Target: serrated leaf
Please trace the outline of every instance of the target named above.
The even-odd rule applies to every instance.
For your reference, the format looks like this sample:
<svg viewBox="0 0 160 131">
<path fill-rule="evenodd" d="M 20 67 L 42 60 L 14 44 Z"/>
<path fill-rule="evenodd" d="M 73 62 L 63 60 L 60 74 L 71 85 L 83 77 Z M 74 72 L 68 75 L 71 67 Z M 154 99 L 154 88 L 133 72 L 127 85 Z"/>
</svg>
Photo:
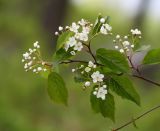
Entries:
<svg viewBox="0 0 160 131">
<path fill-rule="evenodd" d="M 123 98 L 127 99 L 132 101 L 138 105 L 140 105 L 140 98 L 132 83 L 128 77 L 126 76 L 112 76 L 111 80 L 109 82 L 109 89 L 110 89 L 116 93 Z"/>
<path fill-rule="evenodd" d="M 69 31 L 65 31 L 67 32 L 64 32 L 59 36 L 57 41 L 56 50 L 59 50 L 69 39 L 69 37 L 73 36 L 74 33 Z"/>
<path fill-rule="evenodd" d="M 94 95 L 93 96 L 93 91 L 90 96 L 90 98 L 91 106 L 94 112 L 97 113 L 101 113 L 103 117 L 105 117 L 110 118 L 114 123 L 115 119 L 115 107 L 114 98 L 109 92 L 106 96 L 106 98 L 107 99 L 103 100 L 99 98 L 95 98 L 97 97 Z"/>
<path fill-rule="evenodd" d="M 101 48 L 96 51 L 96 56 L 99 62 L 107 67 L 111 69 L 115 72 L 121 72 L 126 73 L 130 71 L 130 69 L 127 61 L 123 54 L 122 55 L 119 51 L 113 50 L 108 50 L 104 48 Z"/>
<path fill-rule="evenodd" d="M 143 63 L 144 64 L 159 64 L 160 62 L 160 48 L 156 49 L 153 49 L 148 52 L 144 58 Z"/>
<path fill-rule="evenodd" d="M 49 74 L 48 79 L 48 89 L 47 87 L 48 93 L 52 101 L 56 103 L 61 103 L 67 105 L 68 93 L 68 92 L 63 79 L 58 73 L 54 72 L 53 72 Z"/>
</svg>

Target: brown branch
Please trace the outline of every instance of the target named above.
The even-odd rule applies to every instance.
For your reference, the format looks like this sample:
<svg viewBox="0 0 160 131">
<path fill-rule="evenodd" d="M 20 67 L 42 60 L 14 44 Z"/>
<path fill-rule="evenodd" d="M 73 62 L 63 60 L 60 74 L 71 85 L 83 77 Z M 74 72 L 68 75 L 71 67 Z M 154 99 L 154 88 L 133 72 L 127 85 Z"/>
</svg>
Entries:
<svg viewBox="0 0 160 131">
<path fill-rule="evenodd" d="M 90 41 L 88 45 L 84 43 L 82 44 L 85 45 L 88 49 L 88 51 L 87 52 L 91 55 L 94 60 L 95 63 L 97 63 L 96 57 L 94 55 L 91 49 L 91 46 Z"/>
<path fill-rule="evenodd" d="M 160 84 L 149 79 L 145 78 L 142 76 L 136 75 L 132 75 L 132 76 L 143 80 L 153 84 L 157 86 L 160 86 Z"/>
<path fill-rule="evenodd" d="M 144 116 L 157 109 L 160 108 L 160 105 L 159 105 L 155 107 L 150 109 L 151 110 L 149 110 L 145 112 L 139 116 L 133 119 L 121 126 L 115 129 L 112 129 L 112 131 L 117 131 L 133 123 Z"/>
</svg>

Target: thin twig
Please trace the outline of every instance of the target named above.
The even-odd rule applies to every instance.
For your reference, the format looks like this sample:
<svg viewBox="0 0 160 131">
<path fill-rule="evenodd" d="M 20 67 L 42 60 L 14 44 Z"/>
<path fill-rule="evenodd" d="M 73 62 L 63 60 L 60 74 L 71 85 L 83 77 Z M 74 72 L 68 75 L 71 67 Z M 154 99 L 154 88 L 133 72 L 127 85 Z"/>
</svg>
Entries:
<svg viewBox="0 0 160 131">
<path fill-rule="evenodd" d="M 150 109 L 151 110 L 149 110 L 145 112 L 139 116 L 133 119 L 121 126 L 115 129 L 112 129 L 112 131 L 117 131 L 133 123 L 144 116 L 157 109 L 160 108 L 160 105 L 159 105 L 155 107 Z"/>
<path fill-rule="evenodd" d="M 96 57 L 94 55 L 91 49 L 91 44 L 90 43 L 92 42 L 90 42 L 87 44 L 83 43 L 83 45 L 85 45 L 88 49 L 87 53 L 89 53 L 92 57 L 93 58 L 95 63 L 97 63 Z"/>
<path fill-rule="evenodd" d="M 89 63 L 87 61 L 77 60 L 67 60 L 69 61 L 64 61 L 59 64 L 63 64 L 76 63 Z"/>
<path fill-rule="evenodd" d="M 142 76 L 136 75 L 132 75 L 132 76 L 143 80 L 153 84 L 159 86 L 160 86 L 160 84 L 149 79 L 145 78 Z"/>
</svg>

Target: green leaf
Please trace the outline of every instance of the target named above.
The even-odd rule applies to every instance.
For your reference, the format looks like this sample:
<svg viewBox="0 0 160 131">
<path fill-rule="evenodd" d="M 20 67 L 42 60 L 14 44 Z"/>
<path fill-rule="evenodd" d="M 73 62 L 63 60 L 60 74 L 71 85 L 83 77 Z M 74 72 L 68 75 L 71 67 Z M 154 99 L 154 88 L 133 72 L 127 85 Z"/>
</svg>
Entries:
<svg viewBox="0 0 160 131">
<path fill-rule="evenodd" d="M 109 89 L 110 89 L 116 93 L 123 98 L 127 99 L 132 101 L 138 105 L 140 105 L 140 98 L 132 83 L 128 77 L 126 76 L 118 76 L 114 75 L 116 76 L 112 76 L 111 80 L 109 82 Z"/>
<path fill-rule="evenodd" d="M 68 93 L 67 89 L 64 82 L 62 78 L 58 73 L 53 72 L 49 74 L 48 79 L 48 86 L 47 90 L 48 88 L 48 93 L 50 97 L 53 101 L 53 102 L 60 103 L 67 105 Z"/>
<path fill-rule="evenodd" d="M 58 51 L 69 39 L 69 37 L 73 36 L 74 33 L 69 31 L 65 31 L 67 32 L 63 32 L 58 38 L 56 48 Z"/>
<path fill-rule="evenodd" d="M 105 117 L 110 118 L 114 123 L 115 119 L 115 107 L 114 98 L 109 92 L 106 96 L 106 98 L 107 99 L 103 100 L 100 98 L 96 98 L 95 94 L 94 96 L 92 91 L 90 98 L 91 106 L 94 112 L 97 113 L 101 113 L 103 117 Z"/>
<path fill-rule="evenodd" d="M 132 118 L 132 123 L 135 128 L 138 129 L 138 127 L 134 118 Z"/>
<path fill-rule="evenodd" d="M 60 48 L 59 50 L 54 53 L 53 57 L 53 61 L 58 63 L 62 61 L 66 60 L 72 57 L 72 56 L 69 51 L 67 53 L 64 48 Z"/>
<path fill-rule="evenodd" d="M 109 50 L 102 48 L 101 48 L 97 50 L 96 55 L 96 56 L 100 63 L 106 66 L 111 69 L 115 72 L 119 72 L 117 73 L 121 72 L 126 73 L 130 71 L 130 69 L 127 61 L 123 54 L 122 55 L 119 51 L 113 50 Z"/>
<path fill-rule="evenodd" d="M 96 20 L 95 25 L 94 24 L 92 35 L 94 35 L 100 31 L 100 27 L 102 26 L 102 22 L 101 24 L 100 20 L 102 17 L 100 14 Z"/>
<path fill-rule="evenodd" d="M 141 44 L 140 43 L 140 39 L 135 37 L 136 38 L 132 38 L 134 39 L 134 44 L 133 42 L 134 46 L 133 50 L 135 51 L 139 49 Z"/>
<path fill-rule="evenodd" d="M 160 62 L 160 48 L 156 49 L 153 49 L 148 52 L 144 58 L 143 63 L 144 64 L 159 64 Z"/>
<path fill-rule="evenodd" d="M 88 73 L 84 72 L 84 68 L 80 69 L 75 71 L 77 72 L 73 73 L 76 74 L 74 76 L 74 80 L 76 83 L 80 83 L 88 81 L 90 81 L 90 76 L 89 78 Z M 83 70 L 84 73 L 83 74 L 81 73 Z"/>
<path fill-rule="evenodd" d="M 100 27 L 101 29 L 102 23 L 100 21 L 101 18 L 103 18 L 101 15 L 101 13 L 96 20 L 96 21 L 93 28 L 92 35 L 94 35 L 100 32 Z M 105 23 L 108 23 L 110 18 L 108 15 L 105 19 L 106 20 Z"/>
<path fill-rule="evenodd" d="M 98 98 L 97 99 L 95 95 L 93 95 L 93 91 L 92 91 L 90 96 L 90 100 L 91 106 L 93 110 L 95 113 L 99 113 L 100 111 L 100 100 Z"/>
</svg>

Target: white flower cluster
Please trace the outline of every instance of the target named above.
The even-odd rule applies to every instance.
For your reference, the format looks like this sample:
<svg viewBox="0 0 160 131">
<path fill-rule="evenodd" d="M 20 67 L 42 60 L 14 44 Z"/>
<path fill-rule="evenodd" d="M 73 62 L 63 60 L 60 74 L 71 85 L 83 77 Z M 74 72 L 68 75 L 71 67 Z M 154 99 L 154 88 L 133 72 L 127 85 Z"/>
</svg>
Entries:
<svg viewBox="0 0 160 131">
<path fill-rule="evenodd" d="M 111 31 L 112 30 L 112 27 L 109 24 L 105 23 L 105 19 L 103 18 L 100 19 L 100 22 L 103 23 L 100 29 L 100 33 L 101 33 L 105 35 L 109 34 Z M 105 23 L 105 24 L 104 24 Z"/>
<path fill-rule="evenodd" d="M 132 36 L 133 35 L 139 35 L 140 36 L 141 35 L 141 31 L 137 29 L 131 29 Z"/>
<path fill-rule="evenodd" d="M 100 99 L 105 100 L 106 96 L 107 92 L 108 93 L 107 89 L 107 85 L 104 85 L 98 88 L 95 88 L 95 91 L 92 93 L 98 97 L 96 98 L 102 98 Z"/>
<path fill-rule="evenodd" d="M 67 52 L 71 47 L 71 52 L 70 50 L 71 55 L 76 55 L 77 50 L 78 51 L 81 51 L 83 48 L 83 46 L 82 42 L 84 42 L 88 41 L 89 38 L 88 37 L 89 34 L 91 29 L 91 26 L 93 26 L 93 24 L 91 24 L 87 21 L 83 19 L 82 19 L 76 23 L 74 21 L 71 26 L 67 26 L 66 25 L 65 30 L 69 30 L 74 33 L 74 35 L 70 37 L 66 43 L 65 42 L 64 48 Z M 60 26 L 59 29 L 59 31 L 63 31 L 64 28 Z M 59 35 L 59 32 L 55 32 L 55 35 Z"/>
<path fill-rule="evenodd" d="M 105 85 L 102 86 L 102 87 L 99 85 L 102 85 L 104 77 L 104 75 L 100 73 L 100 72 L 96 70 L 96 66 L 97 68 L 96 64 L 95 64 L 91 61 L 90 60 L 87 66 L 82 65 L 78 68 L 76 69 L 72 69 L 72 73 L 73 72 L 80 70 L 81 70 L 81 74 L 85 76 L 85 77 L 88 76 L 90 80 L 85 82 L 84 85 L 85 88 L 91 86 L 91 84 L 95 84 L 99 86 L 99 87 L 94 89 L 96 90 L 93 92 L 94 96 L 95 94 L 97 98 L 102 98 L 100 99 L 105 100 L 105 96 L 107 93 L 107 88 L 106 90 L 107 86 Z"/>
<path fill-rule="evenodd" d="M 121 35 L 117 35 L 116 38 L 117 39 L 112 41 L 117 45 L 115 45 L 115 49 L 118 49 L 120 52 L 121 53 L 127 52 L 126 53 L 131 51 L 132 49 L 133 47 L 134 49 L 134 44 L 132 44 L 127 40 L 128 38 L 128 36 L 124 36 L 124 40 L 119 36 Z"/>
<path fill-rule="evenodd" d="M 38 41 L 37 41 L 33 44 L 34 48 L 33 49 L 29 48 L 29 51 L 24 53 L 23 56 L 22 62 L 24 63 L 24 67 L 25 71 L 27 71 L 31 70 L 35 73 L 37 73 L 43 71 L 47 71 L 47 69 L 45 67 L 45 62 L 42 61 L 40 57 L 41 57 L 40 54 L 39 50 L 40 46 L 38 43 Z"/>
<path fill-rule="evenodd" d="M 131 50 L 135 47 L 134 42 L 134 41 L 137 37 L 140 38 L 141 38 L 141 31 L 137 29 L 133 30 L 134 29 L 131 29 L 132 37 L 132 42 L 129 42 L 128 37 L 129 36 L 124 36 L 124 38 L 120 38 L 122 37 L 119 35 L 117 35 L 115 40 L 112 41 L 117 45 L 115 45 L 115 49 L 117 49 L 121 52 L 119 53 L 124 53 L 128 54 L 129 53 L 133 51 Z"/>
</svg>

